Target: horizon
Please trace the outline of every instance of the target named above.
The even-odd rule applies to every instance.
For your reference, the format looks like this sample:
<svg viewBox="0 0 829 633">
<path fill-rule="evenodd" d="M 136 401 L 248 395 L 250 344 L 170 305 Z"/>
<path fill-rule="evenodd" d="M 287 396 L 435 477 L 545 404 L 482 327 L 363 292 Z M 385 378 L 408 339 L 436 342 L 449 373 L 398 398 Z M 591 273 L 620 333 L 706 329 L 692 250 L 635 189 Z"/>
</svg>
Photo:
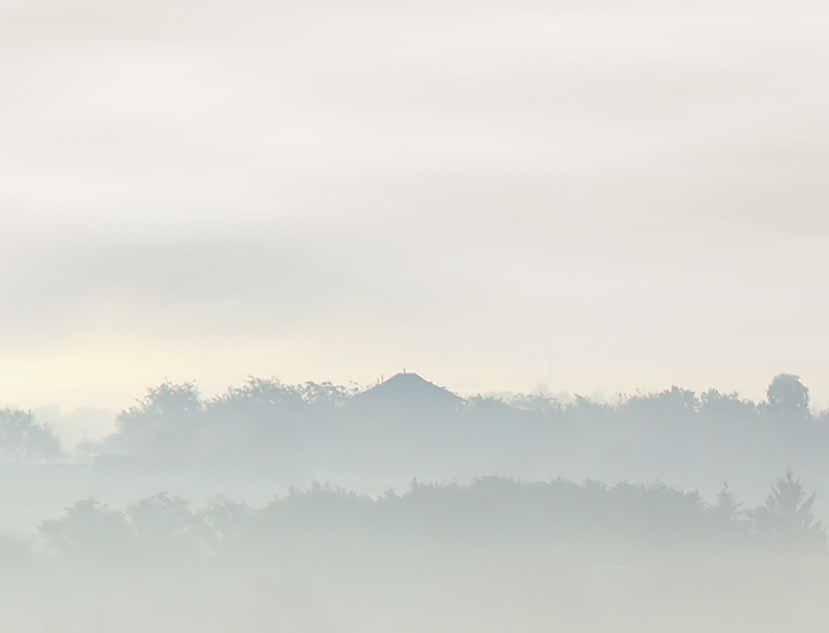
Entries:
<svg viewBox="0 0 829 633">
<path fill-rule="evenodd" d="M 71 449 L 87 441 L 97 441 L 116 431 L 117 417 L 130 407 L 141 401 L 151 388 L 164 384 L 193 384 L 204 402 L 226 394 L 230 388 L 245 384 L 248 379 L 275 380 L 286 386 L 301 385 L 308 382 L 325 383 L 356 389 L 356 393 L 365 393 L 381 385 L 403 376 L 414 376 L 429 384 L 465 399 L 480 397 L 508 398 L 512 396 L 539 395 L 564 403 L 571 402 L 577 395 L 596 402 L 615 405 L 634 397 L 654 395 L 672 388 L 688 389 L 699 395 L 710 389 L 716 390 L 725 395 L 736 393 L 738 397 L 758 404 L 766 401 L 766 389 L 774 376 L 771 376 L 757 397 L 752 397 L 738 391 L 726 389 L 713 385 L 697 388 L 674 384 L 651 390 L 637 389 L 612 393 L 597 391 L 588 393 L 565 389 L 555 390 L 513 390 L 497 389 L 462 391 L 420 372 L 403 369 L 390 375 L 381 374 L 372 382 L 359 383 L 355 381 L 345 382 L 325 379 L 316 380 L 285 381 L 276 376 L 255 376 L 250 374 L 238 382 L 226 384 L 214 390 L 206 391 L 197 381 L 164 379 L 156 383 L 146 385 L 127 401 L 111 408 L 94 402 L 74 406 L 53 402 L 32 406 L 26 406 L 0 399 L 0 408 L 31 410 L 41 422 L 47 422 L 65 445 Z M 810 408 L 816 415 L 829 410 L 815 394 L 808 381 L 802 376 L 796 374 L 809 389 L 811 398 Z M 776 372 L 776 376 L 790 372 Z"/>
<path fill-rule="evenodd" d="M 195 380 L 211 393 L 250 374 L 365 382 L 398 365 L 416 366 L 461 391 L 563 389 L 588 393 L 715 385 L 758 398 L 769 377 L 782 370 L 805 376 L 816 395 L 829 392 L 829 376 L 821 349 L 829 349 L 829 299 L 820 291 L 829 262 L 829 218 L 825 211 L 829 89 L 820 81 L 828 54 L 826 6 L 812 0 L 797 0 L 795 8 L 745 0 L 657 6 L 651 0 L 553 5 L 527 0 L 507 9 L 456 0 L 405 7 L 369 5 L 353 13 L 325 0 L 311 5 L 243 0 L 233 6 L 89 1 L 72 12 L 53 0 L 18 1 L 0 11 L 10 85 L 20 85 L 0 125 L 5 147 L 5 177 L 0 185 L 0 291 L 11 303 L 0 315 L 0 400 L 35 405 L 55 400 L 73 407 L 101 401 L 115 408 L 162 379 Z"/>
<path fill-rule="evenodd" d="M 438 633 L 566 630 L 570 633 L 764 633 L 821 629 L 829 620 L 824 588 L 829 577 L 829 296 L 825 291 L 829 257 L 829 81 L 829 4 L 819 0 L 516 0 L 510 3 L 450 0 L 335 2 L 331 0 L 10 0 L 0 4 L 0 109 L 0 499 L 0 618 L 13 633 L 60 631 L 139 633 Z"/>
<path fill-rule="evenodd" d="M 817 395 L 808 377 L 796 372 L 778 371 L 771 374 L 762 386 L 755 389 L 751 393 L 711 383 L 703 383 L 698 386 L 674 382 L 664 383 L 650 388 L 635 386 L 626 389 L 610 390 L 599 387 L 591 390 L 572 389 L 563 384 L 556 386 L 537 383 L 533 388 L 517 389 L 494 386 L 487 388 L 463 388 L 457 387 L 419 370 L 399 369 L 401 370 L 378 374 L 374 379 L 360 381 L 352 378 L 339 380 L 328 377 L 288 380 L 274 373 L 246 373 L 240 380 L 217 383 L 208 389 L 197 379 L 183 377 L 175 378 L 165 375 L 130 392 L 129 396 L 119 401 L 103 399 L 103 403 L 92 399 L 61 401 L 55 399 L 25 403 L 0 398 L 0 407 L 28 410 L 55 408 L 65 411 L 80 411 L 84 410 L 118 412 L 141 400 L 148 390 L 161 384 L 193 384 L 204 399 L 208 400 L 226 393 L 229 388 L 245 384 L 250 379 L 275 380 L 284 385 L 300 385 L 308 383 L 322 384 L 326 383 L 355 389 L 359 392 L 364 392 L 400 376 L 411 375 L 466 399 L 475 397 L 537 395 L 563 400 L 578 396 L 585 397 L 598 402 L 611 403 L 640 395 L 656 394 L 674 388 L 686 389 L 698 394 L 711 390 L 716 390 L 723 394 L 736 394 L 739 398 L 755 402 L 765 402 L 767 389 L 773 377 L 782 374 L 791 374 L 801 378 L 810 391 L 813 411 L 821 411 L 828 400 Z"/>
</svg>

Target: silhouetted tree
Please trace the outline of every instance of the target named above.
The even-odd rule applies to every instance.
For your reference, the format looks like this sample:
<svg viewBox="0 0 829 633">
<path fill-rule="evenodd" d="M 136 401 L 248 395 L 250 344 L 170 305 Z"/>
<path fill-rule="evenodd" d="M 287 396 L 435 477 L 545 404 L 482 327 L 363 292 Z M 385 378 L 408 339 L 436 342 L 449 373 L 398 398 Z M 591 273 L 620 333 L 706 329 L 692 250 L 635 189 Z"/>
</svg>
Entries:
<svg viewBox="0 0 829 633">
<path fill-rule="evenodd" d="M 173 383 L 168 381 L 147 390 L 146 395 L 135 405 L 122 414 L 122 418 L 156 416 L 171 416 L 186 417 L 195 415 L 201 411 L 202 405 L 198 390 L 194 383 Z"/>
<path fill-rule="evenodd" d="M 823 544 L 825 540 L 825 532 L 821 522 L 816 519 L 813 510 L 816 493 L 808 494 L 803 485 L 789 470 L 785 476 L 778 479 L 773 486 L 764 504 L 753 512 L 756 529 L 762 535 L 779 544 L 809 547 Z"/>
<path fill-rule="evenodd" d="M 122 412 L 117 419 L 118 432 L 107 441 L 116 451 L 171 464 L 186 462 L 193 456 L 188 452 L 195 429 L 200 424 L 203 407 L 198 390 L 193 383 L 178 384 L 167 382 L 148 390 L 146 395 L 134 406 Z"/>
<path fill-rule="evenodd" d="M 661 418 L 667 421 L 680 417 L 684 417 L 692 415 L 698 411 L 700 403 L 696 393 L 690 390 L 672 386 L 671 389 L 654 394 L 638 395 L 630 398 L 624 403 L 624 407 L 630 411 Z"/>
<path fill-rule="evenodd" d="M 717 496 L 715 504 L 711 507 L 711 514 L 714 521 L 714 529 L 721 539 L 731 542 L 738 537 L 745 536 L 747 524 L 741 504 L 730 489 L 727 483 L 724 483 Z"/>
<path fill-rule="evenodd" d="M 246 504 L 223 498 L 214 498 L 199 514 L 199 524 L 202 528 L 202 534 L 205 544 L 211 549 L 214 554 L 218 552 L 227 553 L 231 550 L 240 548 L 246 540 L 249 531 L 256 518 L 256 512 Z"/>
<path fill-rule="evenodd" d="M 58 457 L 61 451 L 59 442 L 49 427 L 37 423 L 31 412 L 14 409 L 0 409 L 0 459 L 10 460 L 14 461 L 52 459 Z"/>
<path fill-rule="evenodd" d="M 126 515 L 135 538 L 135 548 L 146 564 L 161 565 L 171 565 L 194 560 L 200 555 L 198 549 L 203 537 L 200 522 L 185 500 L 162 493 L 138 502 L 127 509 Z"/>
<path fill-rule="evenodd" d="M 190 565 L 197 561 L 224 563 L 314 552 L 330 546 L 330 551 L 412 544 L 499 545 L 612 544 L 660 547 L 670 544 L 706 546 L 769 545 L 814 551 L 824 546 L 824 530 L 813 514 L 814 495 L 807 495 L 801 483 L 790 472 L 776 482 L 764 506 L 745 514 L 726 484 L 711 507 L 696 492 L 679 490 L 662 484 L 648 485 L 625 483 L 609 486 L 590 480 L 581 485 L 564 479 L 527 483 L 500 477 L 483 477 L 468 485 L 415 483 L 404 494 L 388 493 L 376 498 L 317 483 L 305 491 L 294 489 L 259 509 L 224 500 L 215 501 L 199 512 L 192 512 L 184 500 L 161 494 L 139 501 L 122 514 L 90 499 L 76 503 L 60 518 L 41 524 L 41 535 L 55 552 L 79 561 L 124 563 L 131 565 Z M 749 530 L 746 514 L 753 520 L 754 530 Z"/>
<path fill-rule="evenodd" d="M 130 507 L 127 511 L 127 516 L 137 537 L 151 540 L 158 540 L 168 538 L 174 538 L 191 530 L 194 523 L 194 516 L 185 500 L 175 497 L 170 497 L 167 493 L 162 493 L 142 500 Z"/>
<path fill-rule="evenodd" d="M 226 393 L 211 400 L 208 404 L 208 408 L 217 411 L 247 415 L 261 415 L 263 411 L 267 414 L 277 410 L 299 410 L 304 406 L 305 402 L 299 389 L 290 385 L 286 385 L 275 379 L 266 379 L 251 377 L 242 386 L 229 388 Z"/>
<path fill-rule="evenodd" d="M 40 527 L 40 531 L 51 548 L 63 555 L 82 561 L 95 562 L 105 560 L 116 562 L 131 552 L 132 540 L 132 532 L 124 515 L 93 499 L 85 499 L 66 509 L 64 517 L 43 522 Z"/>
<path fill-rule="evenodd" d="M 726 524 L 736 521 L 740 513 L 740 505 L 735 496 L 729 488 L 727 483 L 724 483 L 717 496 L 716 503 L 712 509 L 714 515 L 720 523 Z"/>
<path fill-rule="evenodd" d="M 722 422 L 734 422 L 742 420 L 752 420 L 756 417 L 757 407 L 753 401 L 741 399 L 737 393 L 723 393 L 715 389 L 709 389 L 701 394 L 699 398 L 699 410 L 701 414 Z"/>
<path fill-rule="evenodd" d="M 554 462 L 596 476 L 617 478 L 631 472 L 641 479 L 694 469 L 715 482 L 728 473 L 705 467 L 737 456 L 759 476 L 771 465 L 779 469 L 781 451 L 805 466 L 821 458 L 822 447 L 829 447 L 829 426 L 777 423 L 809 418 L 809 392 L 796 375 L 780 374 L 769 385 L 767 402 L 757 403 L 711 389 L 700 394 L 678 387 L 606 402 L 579 396 L 563 403 L 551 398 L 475 397 L 464 399 L 413 374 L 403 374 L 363 392 L 326 383 L 285 384 L 275 379 L 252 378 L 216 397 L 203 401 L 193 383 L 165 383 L 149 390 L 137 404 L 119 415 L 117 432 L 100 445 L 97 454 L 116 463 L 128 461 L 158 469 L 207 469 L 212 473 L 231 471 L 248 476 L 262 472 L 295 480 L 335 472 L 367 477 L 407 477 L 426 468 L 429 476 L 472 477 L 496 471 L 522 476 L 540 472 Z"/>
<path fill-rule="evenodd" d="M 794 419 L 803 419 L 808 418 L 810 414 L 809 410 L 810 398 L 809 390 L 801 381 L 799 376 L 784 373 L 776 376 L 772 381 L 767 390 L 768 406 L 772 412 Z"/>
</svg>

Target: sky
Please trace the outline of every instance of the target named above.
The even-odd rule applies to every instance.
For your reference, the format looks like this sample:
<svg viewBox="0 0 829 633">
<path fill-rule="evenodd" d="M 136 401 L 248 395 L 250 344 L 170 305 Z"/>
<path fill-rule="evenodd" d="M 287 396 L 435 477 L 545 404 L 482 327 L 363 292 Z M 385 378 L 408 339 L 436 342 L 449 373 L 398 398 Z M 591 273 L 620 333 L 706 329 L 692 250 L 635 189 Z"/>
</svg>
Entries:
<svg viewBox="0 0 829 633">
<path fill-rule="evenodd" d="M 435 2 L 212 1 L 1 1 L 0 6 L 0 174 L 0 293 L 0 404 L 121 409 L 161 380 L 194 380 L 209 394 L 252 375 L 368 384 L 406 368 L 462 393 L 504 390 L 613 394 L 683 385 L 699 389 L 713 385 L 759 399 L 774 373 L 800 373 L 818 401 L 829 404 L 829 304 L 824 275 L 829 263 L 829 158 L 828 9 L 817 1 L 601 1 Z"/>
</svg>

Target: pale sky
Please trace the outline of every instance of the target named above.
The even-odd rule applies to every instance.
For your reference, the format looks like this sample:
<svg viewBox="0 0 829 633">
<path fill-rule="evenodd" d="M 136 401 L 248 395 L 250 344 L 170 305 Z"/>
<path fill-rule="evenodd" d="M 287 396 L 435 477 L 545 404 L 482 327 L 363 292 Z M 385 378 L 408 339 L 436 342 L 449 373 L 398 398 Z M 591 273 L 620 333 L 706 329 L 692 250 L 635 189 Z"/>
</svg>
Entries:
<svg viewBox="0 0 829 633">
<path fill-rule="evenodd" d="M 820 402 L 829 402 L 829 303 L 824 276 L 829 266 L 829 82 L 829 11 L 824 2 L 526 0 L 512 3 L 430 0 L 418 3 L 147 0 L 0 1 L 0 233 L 4 237 L 0 257 L 0 403 L 31 407 L 53 404 L 121 408 L 161 379 L 195 380 L 210 394 L 253 374 L 295 381 L 326 379 L 367 383 L 407 368 L 460 392 L 547 389 L 591 394 L 685 386 L 733 389 L 757 398 L 778 371 L 800 373 Z"/>
</svg>

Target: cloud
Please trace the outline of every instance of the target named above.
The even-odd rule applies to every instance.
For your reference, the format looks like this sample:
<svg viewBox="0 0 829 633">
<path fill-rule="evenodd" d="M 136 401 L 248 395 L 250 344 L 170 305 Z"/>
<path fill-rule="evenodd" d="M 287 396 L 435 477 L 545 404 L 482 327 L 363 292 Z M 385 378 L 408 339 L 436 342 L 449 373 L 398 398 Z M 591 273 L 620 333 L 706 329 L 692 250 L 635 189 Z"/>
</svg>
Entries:
<svg viewBox="0 0 829 633">
<path fill-rule="evenodd" d="M 523 2 L 506 10 L 495 3 L 428 1 L 409 8 L 371 1 L 343 8 L 332 3 L 164 3 L 22 2 L 5 6 L 0 23 L 0 67 L 4 75 L 0 200 L 0 289 L 15 307 L 0 314 L 0 337 L 7 349 L 62 348 L 75 337 L 172 342 L 200 336 L 319 342 L 321 359 L 382 339 L 385 349 L 361 357 L 379 363 L 399 353 L 444 360 L 435 349 L 454 350 L 466 377 L 490 360 L 469 350 L 478 344 L 489 348 L 508 374 L 537 382 L 524 351 L 555 342 L 563 365 L 586 362 L 578 347 L 592 336 L 600 356 L 632 359 L 637 349 L 660 367 L 675 330 L 695 332 L 680 355 L 696 368 L 701 340 L 714 349 L 736 333 L 752 333 L 733 353 L 785 357 L 784 341 L 758 352 L 747 349 L 787 319 L 800 319 L 799 331 L 814 331 L 828 311 L 818 293 L 827 233 L 825 169 L 829 136 L 825 107 L 826 10 L 817 2 L 633 3 Z M 782 336 L 800 350 L 802 342 L 791 333 Z"/>
</svg>

